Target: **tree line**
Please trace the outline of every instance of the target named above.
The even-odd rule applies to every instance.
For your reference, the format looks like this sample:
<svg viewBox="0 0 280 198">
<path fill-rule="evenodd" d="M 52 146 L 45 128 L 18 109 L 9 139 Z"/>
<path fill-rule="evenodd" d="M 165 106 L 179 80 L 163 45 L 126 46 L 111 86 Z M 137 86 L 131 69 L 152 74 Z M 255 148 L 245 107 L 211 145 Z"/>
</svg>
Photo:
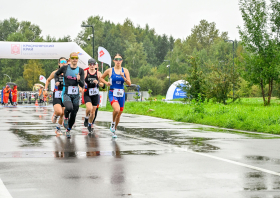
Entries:
<svg viewBox="0 0 280 198">
<path fill-rule="evenodd" d="M 154 95 L 165 95 L 169 86 L 169 70 L 166 66 L 170 64 L 170 83 L 183 79 L 188 81 L 187 89 L 189 98 L 200 98 L 225 103 L 231 97 L 233 101 L 241 97 L 263 97 L 264 104 L 269 104 L 271 97 L 280 95 L 279 82 L 279 46 L 280 8 L 278 0 L 271 0 L 269 5 L 265 0 L 240 0 L 239 4 L 244 23 L 244 27 L 239 27 L 241 41 L 226 42 L 229 38 L 227 32 L 220 32 L 217 28 L 215 23 L 202 20 L 192 28 L 191 34 L 184 39 L 176 39 L 171 36 L 157 34 L 155 29 L 150 28 L 148 24 L 144 27 L 136 26 L 130 19 L 126 19 L 122 24 L 116 24 L 99 16 L 91 16 L 80 25 L 94 25 L 94 31 L 95 53 L 99 45 L 105 47 L 112 56 L 117 53 L 122 54 L 124 59 L 123 66 L 129 69 L 133 83 L 141 85 L 141 90 L 151 89 Z M 57 68 L 57 60 L 18 60 L 0 59 L 0 73 L 9 75 L 19 86 L 19 90 L 29 90 L 37 76 L 41 74 L 48 76 L 51 72 Z M 27 21 L 19 21 L 13 18 L 0 21 L 0 41 L 9 41 L 50 42 L 68 42 L 72 41 L 69 35 L 57 39 L 50 36 L 42 37 L 40 27 Z M 74 41 L 84 49 L 88 54 L 92 55 L 92 41 L 87 39 L 92 33 L 91 28 L 82 28 Z M 8 79 L 2 75 L 0 79 L 0 85 L 4 85 Z M 98 59 L 96 54 L 94 58 Z"/>
</svg>

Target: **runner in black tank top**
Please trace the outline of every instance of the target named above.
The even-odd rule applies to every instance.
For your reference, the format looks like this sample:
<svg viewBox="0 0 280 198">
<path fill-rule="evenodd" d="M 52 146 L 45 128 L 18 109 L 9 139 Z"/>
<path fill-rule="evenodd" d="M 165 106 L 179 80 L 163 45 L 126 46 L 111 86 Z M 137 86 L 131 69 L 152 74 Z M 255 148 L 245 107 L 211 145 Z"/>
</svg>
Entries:
<svg viewBox="0 0 280 198">
<path fill-rule="evenodd" d="M 84 99 L 86 106 L 86 115 L 84 125 L 89 128 L 88 129 L 89 133 L 93 132 L 92 131 L 92 123 L 96 115 L 97 107 L 99 103 L 100 96 L 99 95 L 99 85 L 103 87 L 103 83 L 99 82 L 99 78 L 101 77 L 101 72 L 98 71 L 98 64 L 96 64 L 96 60 L 94 59 L 89 59 L 88 63 L 89 65 L 89 69 L 85 71 L 85 78 L 86 88 L 84 91 Z"/>
<path fill-rule="evenodd" d="M 58 121 L 58 124 L 56 128 L 56 132 L 57 134 L 61 134 L 61 129 L 60 129 L 63 122 L 64 108 L 61 97 L 61 93 L 63 88 L 63 75 L 60 75 L 59 78 L 59 82 L 60 82 L 59 86 L 55 86 L 55 88 L 53 94 L 53 103 L 54 113 L 52 117 L 52 122 L 55 123 L 57 122 L 58 117 L 60 117 Z M 47 80 L 45 84 L 44 95 L 46 96 L 48 95 L 47 90 L 48 92 L 48 86 L 52 79 L 54 79 L 54 75 L 57 70 L 55 71 L 53 71 Z M 59 68 L 68 64 L 66 58 L 62 57 L 58 60 L 58 62 Z"/>
</svg>

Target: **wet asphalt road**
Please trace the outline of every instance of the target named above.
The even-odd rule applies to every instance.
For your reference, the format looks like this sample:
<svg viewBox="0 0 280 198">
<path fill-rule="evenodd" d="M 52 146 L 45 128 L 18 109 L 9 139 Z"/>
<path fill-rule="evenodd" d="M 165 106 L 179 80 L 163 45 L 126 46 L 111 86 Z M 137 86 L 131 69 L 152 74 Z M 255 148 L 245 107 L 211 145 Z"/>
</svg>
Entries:
<svg viewBox="0 0 280 198">
<path fill-rule="evenodd" d="M 0 108 L 1 129 L 0 136 L 0 198 L 43 198 L 112 197 L 167 198 L 174 197 L 178 198 L 189 197 L 264 198 L 280 198 L 280 156 L 279 136 L 231 131 L 199 125 L 175 122 L 169 120 L 129 114 L 123 114 L 117 133 L 119 138 L 113 140 L 109 131 L 109 126 L 111 119 L 111 112 L 99 112 L 96 124 L 95 134 L 90 135 L 82 124 L 85 110 L 80 108 L 76 122 L 76 126 L 72 131 L 72 139 L 67 139 L 65 135 L 55 136 L 55 124 L 51 123 L 52 107 L 20 107 L 14 108 Z"/>
</svg>

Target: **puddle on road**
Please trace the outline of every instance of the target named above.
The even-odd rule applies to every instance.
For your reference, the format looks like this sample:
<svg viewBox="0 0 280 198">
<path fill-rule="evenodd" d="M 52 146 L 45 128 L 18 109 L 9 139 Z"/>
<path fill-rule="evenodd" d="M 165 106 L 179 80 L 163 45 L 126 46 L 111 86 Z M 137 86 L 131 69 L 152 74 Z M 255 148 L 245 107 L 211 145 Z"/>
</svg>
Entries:
<svg viewBox="0 0 280 198">
<path fill-rule="evenodd" d="M 188 148 L 196 152 L 202 152 L 207 153 L 215 151 L 220 149 L 221 148 L 217 147 L 205 142 L 213 139 L 209 138 L 194 137 L 186 136 L 182 136 L 183 134 L 175 131 L 169 130 L 171 131 L 157 129 L 145 128 L 127 128 L 120 126 L 118 126 L 118 130 L 119 129 L 125 133 L 131 135 L 138 135 L 145 138 L 154 139 L 158 140 L 162 142 L 178 146 L 188 146 Z M 109 128 L 110 126 L 110 122 L 104 122 L 96 121 L 97 125 L 102 126 Z"/>
<path fill-rule="evenodd" d="M 43 140 L 47 140 L 53 137 L 52 135 L 35 134 L 31 133 L 27 133 L 25 130 L 21 129 L 10 129 L 10 131 L 17 136 L 18 136 L 23 143 L 21 146 L 22 147 L 37 146 L 35 147 L 42 146 L 42 142 Z M 38 133 L 38 130 L 34 131 L 34 132 Z"/>
<path fill-rule="evenodd" d="M 263 163 L 261 164 L 267 163 L 278 164 L 279 166 L 280 162 L 280 159 L 272 158 L 271 158 L 264 156 L 251 155 L 249 156 L 245 156 L 245 159 L 251 161 L 255 162 L 256 163 Z"/>
</svg>

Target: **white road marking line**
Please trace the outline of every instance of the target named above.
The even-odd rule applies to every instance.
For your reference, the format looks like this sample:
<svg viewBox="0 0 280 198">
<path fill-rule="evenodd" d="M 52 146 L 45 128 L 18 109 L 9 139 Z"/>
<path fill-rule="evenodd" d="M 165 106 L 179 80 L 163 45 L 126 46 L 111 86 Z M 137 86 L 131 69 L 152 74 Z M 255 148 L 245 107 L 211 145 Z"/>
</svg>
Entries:
<svg viewBox="0 0 280 198">
<path fill-rule="evenodd" d="M 204 153 L 202 153 L 191 151 L 187 149 L 178 147 L 168 144 L 169 145 L 161 143 L 156 140 L 152 141 L 147 139 L 141 138 L 131 135 L 127 135 L 122 133 L 121 135 L 132 138 L 137 139 L 159 145 L 166 147 L 168 147 L 174 149 L 183 151 L 194 154 L 210 158 L 226 162 L 240 166 L 241 166 L 255 170 L 270 174 L 278 176 L 280 176 L 280 173 L 262 168 L 246 164 L 223 158 L 211 155 Z"/>
<path fill-rule="evenodd" d="M 2 181 L 0 177 L 0 197 L 3 198 L 12 198 L 11 194 L 9 192 Z"/>
</svg>

